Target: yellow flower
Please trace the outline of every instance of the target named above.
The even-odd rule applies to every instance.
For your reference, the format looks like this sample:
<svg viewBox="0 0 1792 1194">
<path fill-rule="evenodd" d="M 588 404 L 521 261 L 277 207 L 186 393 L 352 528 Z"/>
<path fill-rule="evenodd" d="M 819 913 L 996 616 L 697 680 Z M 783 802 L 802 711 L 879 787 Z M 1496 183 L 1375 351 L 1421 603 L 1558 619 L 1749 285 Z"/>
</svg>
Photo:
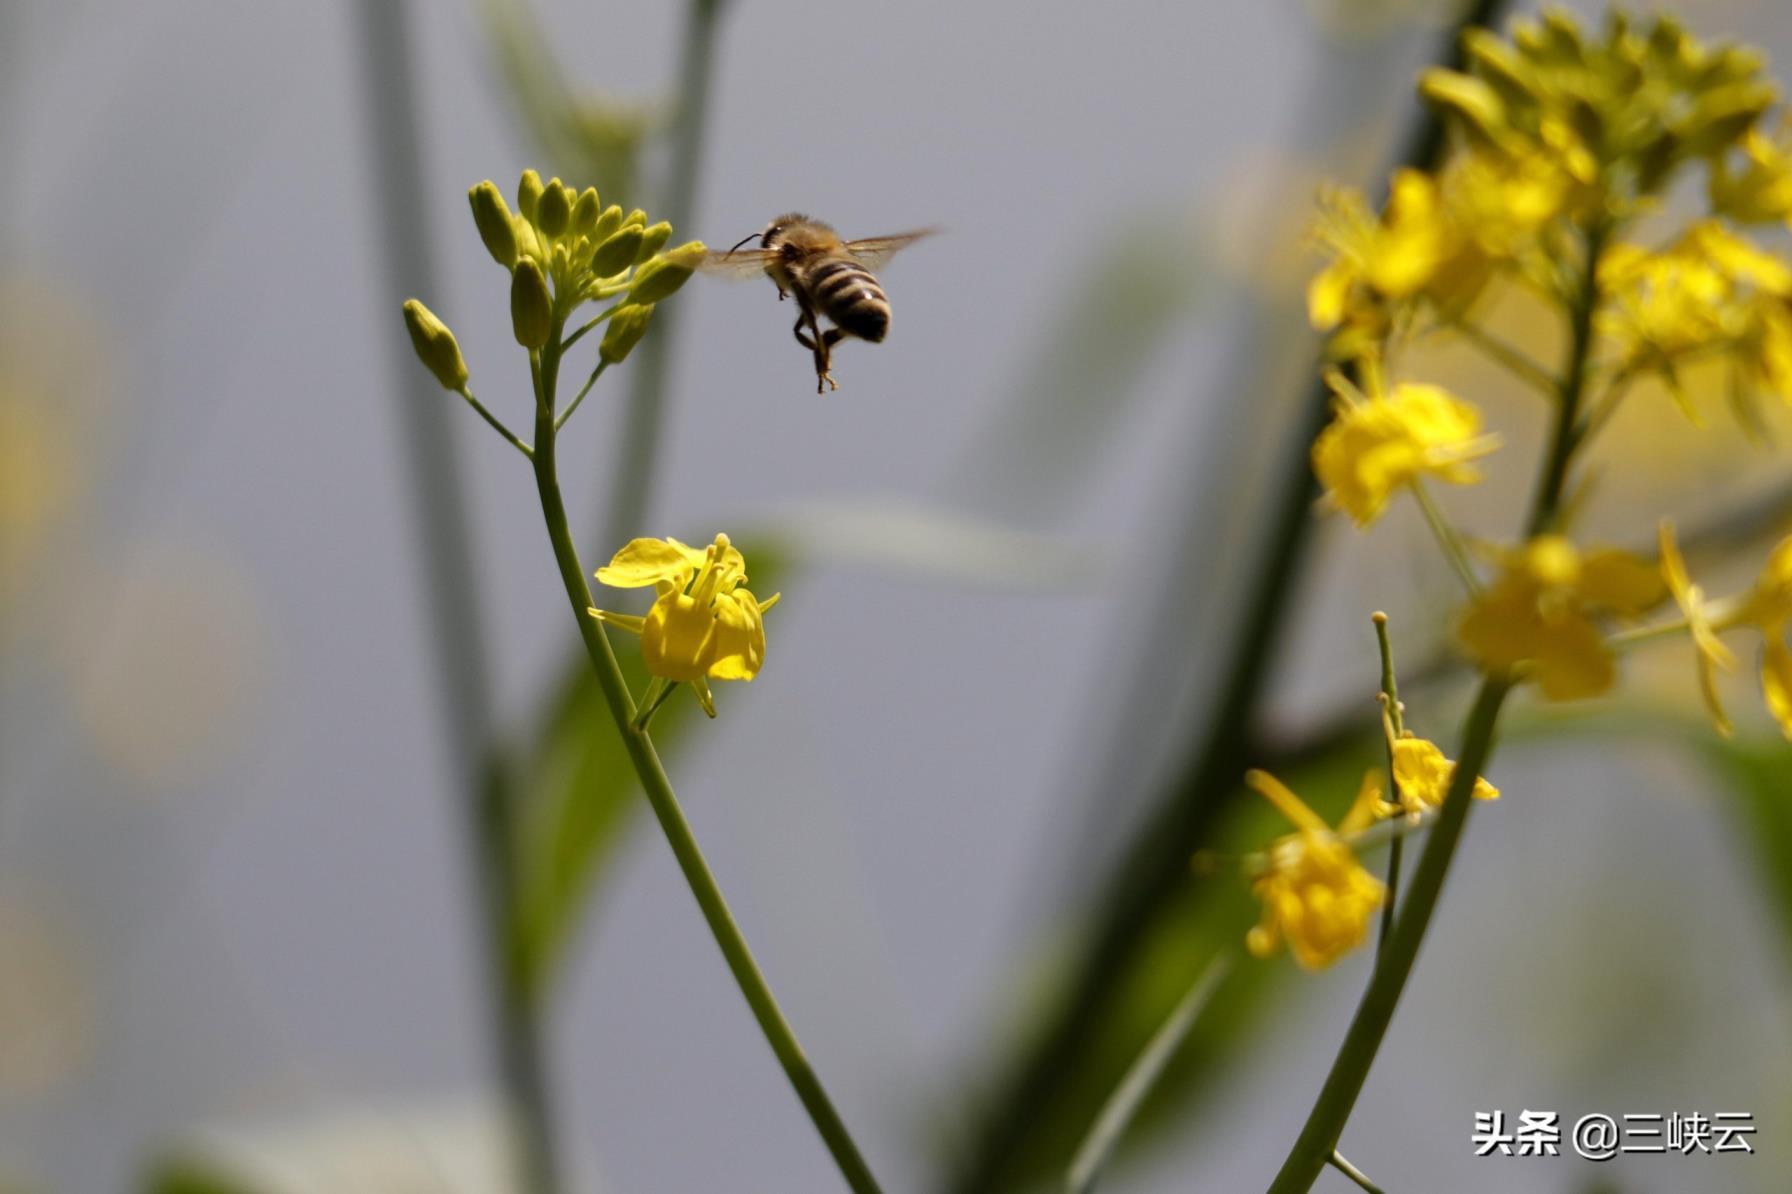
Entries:
<svg viewBox="0 0 1792 1194">
<path fill-rule="evenodd" d="M 1337 394 L 1335 420 L 1317 437 L 1312 452 L 1313 466 L 1331 504 L 1344 511 L 1360 526 L 1367 526 L 1379 516 L 1394 491 L 1427 475 L 1458 485 L 1478 482 L 1481 473 L 1470 462 L 1497 447 L 1497 437 L 1480 435 L 1481 417 L 1476 407 L 1436 386 L 1398 383 L 1390 394 L 1363 397 L 1337 373 L 1330 378 Z"/>
<path fill-rule="evenodd" d="M 1761 680 L 1766 707 L 1787 738 L 1792 740 L 1792 647 L 1788 647 L 1787 632 L 1792 625 L 1792 536 L 1780 542 L 1751 591 L 1720 601 L 1708 601 L 1701 588 L 1691 581 L 1669 523 L 1663 522 L 1660 529 L 1663 574 L 1686 620 L 1687 628 L 1697 651 L 1701 693 L 1717 729 L 1727 737 L 1734 731 L 1717 695 L 1716 671 L 1735 667 L 1735 657 L 1717 636 L 1730 629 L 1749 625 L 1764 635 Z"/>
<path fill-rule="evenodd" d="M 1252 892 L 1263 904 L 1262 920 L 1247 934 L 1247 948 L 1258 957 L 1271 956 L 1285 939 L 1296 961 L 1306 969 L 1322 969 L 1363 941 L 1370 919 L 1385 897 L 1385 887 L 1363 867 L 1343 837 L 1367 827 L 1375 820 L 1382 799 L 1379 779 L 1373 771 L 1366 776 L 1351 811 L 1334 831 L 1287 787 L 1265 772 L 1251 771 L 1245 781 L 1274 804 L 1295 826 L 1297 831 L 1274 842 L 1267 853 L 1266 869 L 1253 881 Z"/>
<path fill-rule="evenodd" d="M 1669 589 L 1686 620 L 1689 633 L 1697 651 L 1698 674 L 1701 694 L 1718 732 L 1727 737 L 1733 733 L 1733 727 L 1723 708 L 1718 694 L 1716 674 L 1718 670 L 1733 670 L 1736 658 L 1719 639 L 1702 589 L 1691 581 L 1674 535 L 1671 522 L 1664 520 L 1659 529 L 1662 574 Z"/>
<path fill-rule="evenodd" d="M 1712 207 L 1718 213 L 1743 224 L 1765 223 L 1792 218 L 1792 146 L 1786 137 L 1792 125 L 1783 125 L 1776 135 L 1771 136 L 1758 129 L 1751 129 L 1741 143 L 1743 163 L 1741 170 L 1732 170 L 1729 156 L 1718 156 L 1713 161 L 1709 181 L 1709 196 Z"/>
<path fill-rule="evenodd" d="M 1398 737 L 1390 737 L 1393 783 L 1398 803 L 1395 807 L 1416 820 L 1426 809 L 1442 807 L 1454 774 L 1455 764 L 1432 742 L 1406 731 Z M 1476 799 L 1491 800 L 1499 798 L 1500 792 L 1483 777 L 1476 777 L 1472 795 Z"/>
<path fill-rule="evenodd" d="M 658 597 L 644 618 L 591 608 L 589 613 L 603 622 L 642 636 L 642 658 L 650 673 L 667 680 L 691 683 L 707 715 L 716 716 L 708 680 L 752 680 L 763 664 L 765 651 L 763 613 L 778 602 L 778 594 L 761 603 L 746 587 L 745 559 L 724 534 L 718 534 L 713 544 L 701 552 L 674 539 L 634 539 L 595 575 L 602 583 L 619 588 L 655 587 Z"/>
<path fill-rule="evenodd" d="M 1379 220 L 1372 216 L 1361 193 L 1345 189 L 1321 195 L 1322 210 L 1314 236 L 1331 251 L 1335 260 L 1315 277 L 1308 290 L 1309 315 L 1316 330 L 1333 330 L 1358 308 L 1374 299 L 1403 300 L 1423 291 L 1458 246 L 1458 236 L 1445 216 L 1436 180 L 1421 171 L 1407 169 L 1393 176 L 1389 201 Z"/>
<path fill-rule="evenodd" d="M 1663 585 L 1653 566 L 1629 553 L 1607 548 L 1584 553 L 1560 535 L 1544 535 L 1502 557 L 1503 573 L 1468 609 L 1456 629 L 1459 640 L 1486 671 L 1503 674 L 1526 664 L 1549 700 L 1573 700 L 1606 692 L 1615 678 L 1614 658 L 1602 635 L 1597 621 L 1608 615 L 1635 617 L 1660 601 Z"/>
<path fill-rule="evenodd" d="M 1701 421 L 1680 388 L 1678 370 L 1691 358 L 1721 354 L 1729 357 L 1744 402 L 1758 389 L 1792 395 L 1792 316 L 1786 301 L 1792 294 L 1792 265 L 1708 219 L 1693 226 L 1671 247 L 1656 253 L 1631 244 L 1613 245 L 1600 265 L 1600 282 L 1609 299 L 1600 317 L 1600 331 L 1617 346 L 1621 371 L 1658 374 L 1695 425 Z"/>
</svg>

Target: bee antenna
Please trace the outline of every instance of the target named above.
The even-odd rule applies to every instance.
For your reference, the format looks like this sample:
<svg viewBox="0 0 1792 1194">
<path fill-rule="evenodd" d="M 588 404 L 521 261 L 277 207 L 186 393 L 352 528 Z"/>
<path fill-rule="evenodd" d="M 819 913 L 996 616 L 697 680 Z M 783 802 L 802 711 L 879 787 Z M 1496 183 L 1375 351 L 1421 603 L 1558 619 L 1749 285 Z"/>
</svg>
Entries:
<svg viewBox="0 0 1792 1194">
<path fill-rule="evenodd" d="M 727 251 L 731 254 L 743 245 L 759 237 L 762 233 L 752 233 L 738 242 Z"/>
</svg>

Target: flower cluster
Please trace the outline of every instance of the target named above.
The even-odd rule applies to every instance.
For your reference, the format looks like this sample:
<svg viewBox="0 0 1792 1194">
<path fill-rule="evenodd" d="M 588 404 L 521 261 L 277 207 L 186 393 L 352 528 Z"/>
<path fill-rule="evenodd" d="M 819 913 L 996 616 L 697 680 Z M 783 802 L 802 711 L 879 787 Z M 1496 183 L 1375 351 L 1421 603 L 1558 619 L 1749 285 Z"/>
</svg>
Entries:
<svg viewBox="0 0 1792 1194">
<path fill-rule="evenodd" d="M 644 618 L 590 608 L 591 617 L 642 637 L 642 657 L 650 673 L 662 680 L 691 683 L 707 715 L 717 715 L 708 680 L 753 680 L 764 662 L 765 646 L 763 614 L 780 600 L 777 594 L 762 602 L 747 588 L 746 560 L 725 534 L 718 534 L 712 544 L 700 551 L 674 539 L 637 538 L 618 551 L 609 564 L 595 573 L 598 581 L 615 588 L 655 588 L 658 597 Z"/>
<path fill-rule="evenodd" d="M 1585 452 L 1640 379 L 1660 382 L 1697 424 L 1701 418 L 1683 376 L 1697 362 L 1724 366 L 1734 407 L 1748 429 L 1762 429 L 1760 395 L 1792 399 L 1792 262 L 1751 238 L 1751 226 L 1792 221 L 1792 126 L 1771 120 L 1778 101 L 1759 54 L 1741 47 L 1702 44 L 1667 16 L 1640 22 L 1618 15 L 1591 32 L 1562 12 L 1549 12 L 1502 35 L 1479 29 L 1464 37 L 1464 69 L 1426 71 L 1419 91 L 1445 118 L 1448 150 L 1435 168 L 1397 171 L 1379 212 L 1360 193 L 1336 188 L 1321 195 L 1314 238 L 1328 258 L 1307 290 L 1309 320 L 1327 336 L 1334 417 L 1313 442 L 1312 463 L 1327 505 L 1367 528 L 1402 494 L 1416 502 L 1466 589 L 1464 606 L 1450 622 L 1456 643 L 1503 697 L 1506 685 L 1529 684 L 1548 701 L 1591 698 L 1614 688 L 1621 654 L 1634 645 L 1685 632 L 1695 645 L 1699 687 L 1718 727 L 1729 732 L 1715 677 L 1737 663 L 1726 637 L 1746 630 L 1762 636 L 1761 684 L 1769 714 L 1792 736 L 1792 538 L 1779 545 L 1752 589 L 1714 601 L 1692 579 L 1669 527 L 1660 532 L 1660 560 L 1575 542 L 1571 527 L 1588 493 Z M 1264 911 L 1247 944 L 1260 955 L 1286 941 L 1302 966 L 1323 966 L 1362 940 L 1385 891 L 1356 858 L 1364 829 L 1386 816 L 1417 826 L 1445 804 L 1457 767 L 1437 746 L 1402 729 L 1388 654 L 1384 658 L 1391 799 L 1371 774 L 1350 813 L 1334 830 L 1267 774 L 1247 779 L 1297 826 L 1267 850 L 1253 882 Z M 1552 407 L 1535 495 L 1516 542 L 1461 532 L 1427 490 L 1428 483 L 1474 484 L 1497 441 L 1472 401 L 1394 368 L 1408 342 L 1446 334 L 1485 354 Z M 1568 357 L 1558 373 L 1483 325 L 1495 290 L 1541 304 L 1563 322 Z M 1669 195 L 1698 195 L 1698 207 L 1676 228 L 1638 227 L 1667 208 Z M 1673 622 L 1644 622 L 1671 597 L 1681 616 Z M 1500 793 L 1480 777 L 1466 794 L 1492 800 Z"/>
<path fill-rule="evenodd" d="M 599 355 L 608 363 L 621 362 L 645 332 L 655 304 L 680 289 L 707 253 L 701 241 L 663 251 L 672 231 L 669 222 L 648 223 L 646 213 L 637 209 L 625 215 L 619 205 L 603 206 L 595 187 L 576 191 L 556 178 L 544 183 L 534 170 L 526 170 L 518 183 L 516 213 L 512 213 L 496 185 L 488 179 L 469 190 L 469 200 L 480 237 L 494 260 L 512 272 L 512 318 L 514 335 L 525 348 L 538 349 L 547 343 L 552 320 L 563 319 L 581 303 L 625 296 L 611 318 Z"/>
</svg>

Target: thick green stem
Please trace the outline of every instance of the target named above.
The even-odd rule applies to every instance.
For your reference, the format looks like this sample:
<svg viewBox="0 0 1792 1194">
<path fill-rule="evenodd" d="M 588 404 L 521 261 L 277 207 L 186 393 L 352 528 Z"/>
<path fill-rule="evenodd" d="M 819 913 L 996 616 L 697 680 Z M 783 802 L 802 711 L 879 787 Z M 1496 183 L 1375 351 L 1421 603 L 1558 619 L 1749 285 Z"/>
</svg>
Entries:
<svg viewBox="0 0 1792 1194">
<path fill-rule="evenodd" d="M 498 1075 L 516 1148 L 514 1182 L 522 1194 L 556 1194 L 560 1188 L 541 1018 L 514 965 L 512 927 L 516 891 L 513 811 L 509 773 L 490 705 L 490 671 L 470 520 L 456 462 L 457 451 L 440 388 L 406 354 L 401 384 L 394 387 L 423 571 L 424 611 L 432 635 L 446 742 L 470 854 Z M 407 3 L 359 4 L 372 187 L 369 208 L 384 220 L 377 240 L 383 250 L 387 309 L 395 315 L 407 296 L 435 293 L 427 225 L 395 197 L 422 194 L 424 177 L 414 91 Z M 527 455 L 528 449 L 475 401 L 475 408 Z"/>
<path fill-rule="evenodd" d="M 1485 678 L 1464 732 L 1464 740 L 1447 796 L 1416 867 L 1407 896 L 1314 1107 L 1268 1194 L 1305 1194 L 1333 1153 L 1378 1051 L 1426 933 L 1468 814 L 1474 785 L 1491 752 L 1500 709 L 1512 683 L 1507 676 Z M 1579 414 L 1592 356 L 1594 319 L 1598 304 L 1597 267 L 1610 227 L 1598 220 L 1585 234 L 1583 284 L 1571 310 L 1571 337 L 1561 382 L 1561 400 L 1526 529 L 1528 537 L 1556 528 L 1576 443 Z"/>
<path fill-rule="evenodd" d="M 1385 702 L 1386 717 L 1390 735 L 1387 742 L 1386 759 L 1388 767 L 1389 797 L 1399 802 L 1393 742 L 1404 728 L 1386 614 L 1378 610 L 1372 617 L 1377 637 L 1381 663 L 1381 692 Z M 1403 852 L 1403 836 L 1397 836 L 1390 841 L 1387 869 L 1386 890 L 1377 943 L 1377 959 L 1383 953 L 1393 926 Z"/>
<path fill-rule="evenodd" d="M 613 721 L 648 800 L 703 915 L 757 1023 L 854 1194 L 878 1194 L 879 1187 L 825 1091 L 754 960 L 687 821 L 648 732 L 633 725 L 637 710 L 602 624 L 588 614 L 594 602 L 572 537 L 557 476 L 554 398 L 563 328 L 557 324 L 539 362 L 534 472 L 547 532 L 579 632 Z"/>
</svg>

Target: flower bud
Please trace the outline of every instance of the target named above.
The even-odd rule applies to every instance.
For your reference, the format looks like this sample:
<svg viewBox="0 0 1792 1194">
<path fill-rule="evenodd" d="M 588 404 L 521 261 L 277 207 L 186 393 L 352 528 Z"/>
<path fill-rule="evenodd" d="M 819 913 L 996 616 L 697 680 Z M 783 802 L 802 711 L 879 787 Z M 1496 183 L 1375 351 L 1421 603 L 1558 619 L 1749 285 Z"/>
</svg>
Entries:
<svg viewBox="0 0 1792 1194">
<path fill-rule="evenodd" d="M 533 169 L 526 169 L 521 176 L 517 193 L 518 207 L 524 218 L 531 222 L 536 221 L 539 200 L 543 192 L 543 184 L 538 173 Z"/>
<path fill-rule="evenodd" d="M 622 228 L 624 215 L 619 205 L 611 205 L 601 213 L 594 228 L 589 234 L 593 243 L 600 245 Z"/>
<path fill-rule="evenodd" d="M 643 229 L 643 243 L 636 256 L 635 263 L 640 264 L 646 261 L 659 252 L 669 238 L 672 228 L 669 222 L 662 221 Z"/>
<path fill-rule="evenodd" d="M 631 303 L 620 308 L 610 317 L 600 349 L 600 359 L 607 364 L 617 364 L 623 360 L 643 336 L 650 322 L 653 311 L 653 306 Z"/>
<path fill-rule="evenodd" d="M 595 188 L 587 187 L 579 196 L 572 209 L 571 226 L 575 235 L 590 236 L 595 228 L 601 210 L 601 206 L 598 193 Z"/>
<path fill-rule="evenodd" d="M 671 296 L 687 281 L 707 253 L 706 245 L 699 241 L 692 241 L 651 260 L 636 272 L 629 295 L 630 304 L 653 304 Z"/>
<path fill-rule="evenodd" d="M 410 298 L 403 306 L 405 322 L 416 354 L 443 387 L 451 391 L 459 392 L 465 387 L 469 373 L 453 333 L 439 318 L 418 300 Z"/>
<path fill-rule="evenodd" d="M 488 251 L 499 264 L 509 268 L 516 264 L 519 248 L 510 210 L 503 197 L 493 182 L 487 179 L 469 191 L 469 200 L 476 225 L 481 239 Z"/>
<path fill-rule="evenodd" d="M 570 223 L 572 201 L 569 192 L 557 177 L 546 184 L 539 199 L 536 220 L 543 233 L 552 238 L 557 238 L 566 231 Z"/>
<path fill-rule="evenodd" d="M 643 238 L 642 230 L 638 227 L 630 226 L 622 229 L 600 244 L 593 256 L 591 267 L 592 273 L 598 277 L 610 277 L 627 269 L 634 261 Z"/>
<path fill-rule="evenodd" d="M 633 209 L 622 222 L 625 227 L 632 226 L 646 227 L 647 222 L 647 215 L 642 209 Z"/>
<path fill-rule="evenodd" d="M 519 344 L 530 350 L 541 348 L 549 338 L 552 315 L 552 303 L 546 278 L 535 261 L 526 258 L 519 261 L 513 273 L 510 301 L 514 335 Z"/>
</svg>

